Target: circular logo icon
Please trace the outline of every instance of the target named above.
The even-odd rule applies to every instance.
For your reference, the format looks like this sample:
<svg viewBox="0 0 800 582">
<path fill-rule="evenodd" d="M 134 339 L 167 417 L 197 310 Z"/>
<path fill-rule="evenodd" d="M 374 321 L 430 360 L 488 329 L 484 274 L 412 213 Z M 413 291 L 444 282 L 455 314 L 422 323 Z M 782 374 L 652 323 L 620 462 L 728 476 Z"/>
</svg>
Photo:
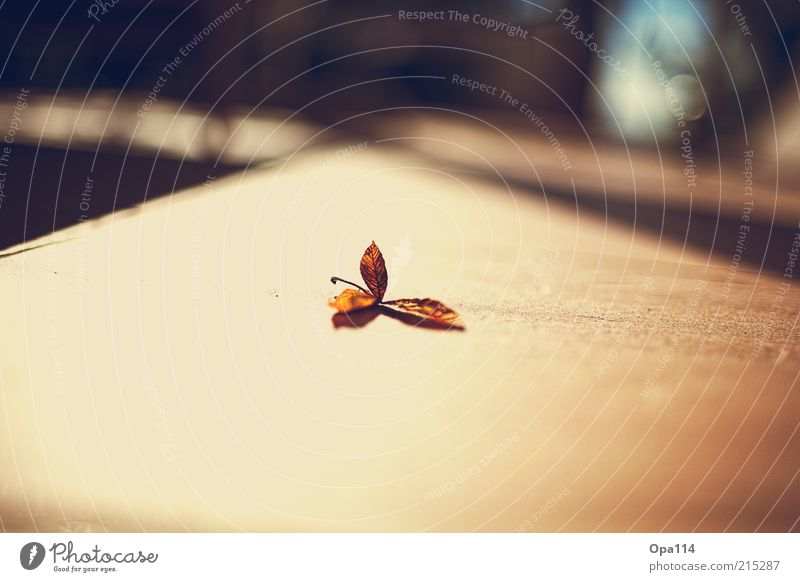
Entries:
<svg viewBox="0 0 800 582">
<path fill-rule="evenodd" d="M 37 542 L 29 542 L 23 546 L 20 552 L 20 562 L 23 568 L 27 570 L 33 570 L 40 566 L 44 559 L 46 552 L 44 546 Z"/>
</svg>

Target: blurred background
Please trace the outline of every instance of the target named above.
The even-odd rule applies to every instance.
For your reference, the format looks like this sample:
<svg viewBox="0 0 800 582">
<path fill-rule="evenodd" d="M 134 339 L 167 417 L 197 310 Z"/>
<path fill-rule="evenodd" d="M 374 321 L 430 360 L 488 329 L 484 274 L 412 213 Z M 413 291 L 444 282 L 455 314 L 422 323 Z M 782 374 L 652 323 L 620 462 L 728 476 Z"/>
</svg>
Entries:
<svg viewBox="0 0 800 582">
<path fill-rule="evenodd" d="M 476 143 L 492 139 L 489 125 L 507 131 L 536 164 L 535 173 L 499 145 L 489 151 L 518 188 L 622 221 L 688 242 L 715 254 L 720 233 L 739 224 L 745 151 L 755 152 L 750 160 L 762 197 L 775 203 L 760 206 L 765 229 L 753 232 L 744 261 L 779 269 L 768 242 L 783 249 L 795 225 L 793 195 L 799 175 L 795 159 L 800 136 L 797 77 L 791 62 L 797 54 L 800 13 L 795 2 L 654 0 L 605 2 L 504 0 L 496 2 L 372 2 L 368 6 L 332 0 L 315 2 L 195 0 L 33 2 L 12 0 L 0 4 L 2 63 L 0 78 L 13 150 L 0 201 L 0 243 L 4 248 L 68 225 L 201 182 L 207 176 L 280 159 L 293 152 L 347 135 L 380 139 L 400 127 Z M 89 216 L 72 203 L 85 193 L 88 176 L 95 191 L 114 192 L 93 199 Z M 462 171 L 481 172 L 468 159 L 448 159 L 440 161 Z M 486 91 L 452 82 L 452 75 L 487 85 Z M 400 15 L 417 11 L 437 12 L 426 19 Z"/>
</svg>

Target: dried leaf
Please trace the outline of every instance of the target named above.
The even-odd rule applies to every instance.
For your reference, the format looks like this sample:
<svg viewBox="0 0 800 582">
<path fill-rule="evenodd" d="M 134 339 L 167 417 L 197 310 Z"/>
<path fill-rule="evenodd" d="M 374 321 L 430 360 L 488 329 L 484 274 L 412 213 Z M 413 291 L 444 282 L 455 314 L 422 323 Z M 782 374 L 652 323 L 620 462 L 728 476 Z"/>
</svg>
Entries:
<svg viewBox="0 0 800 582">
<path fill-rule="evenodd" d="M 364 253 L 360 263 L 360 270 L 368 290 L 361 287 L 357 284 L 335 276 L 330 278 L 333 284 L 340 282 L 349 284 L 358 289 L 348 289 L 328 303 L 339 312 L 332 317 L 334 327 L 362 327 L 370 322 L 381 313 L 398 320 L 408 325 L 445 330 L 465 330 L 458 313 L 437 300 L 426 298 L 401 299 L 387 302 L 382 301 L 387 288 L 388 276 L 382 254 L 373 240 Z M 351 317 L 348 313 L 357 311 L 359 312 Z"/>
<path fill-rule="evenodd" d="M 413 327 L 422 328 L 451 331 L 462 331 L 466 328 L 460 323 L 450 324 L 444 323 L 422 316 L 390 307 L 385 304 L 381 304 L 377 307 L 381 313 L 391 318 Z M 335 314 L 347 317 L 347 314 Z"/>
<path fill-rule="evenodd" d="M 368 288 L 377 299 L 378 302 L 382 301 L 387 288 L 388 280 L 388 276 L 382 254 L 373 240 L 371 245 L 366 249 L 360 263 L 360 270 L 363 278 Z"/>
<path fill-rule="evenodd" d="M 358 290 L 352 289 L 346 289 L 333 300 L 328 303 L 340 313 L 346 313 L 371 307 L 377 302 L 377 299 L 373 296 Z"/>
<path fill-rule="evenodd" d="M 416 298 L 410 299 L 402 299 L 386 302 L 383 304 L 400 311 L 413 314 L 423 319 L 445 326 L 461 327 L 460 317 L 458 313 L 437 300 L 426 298 L 422 299 Z"/>
</svg>

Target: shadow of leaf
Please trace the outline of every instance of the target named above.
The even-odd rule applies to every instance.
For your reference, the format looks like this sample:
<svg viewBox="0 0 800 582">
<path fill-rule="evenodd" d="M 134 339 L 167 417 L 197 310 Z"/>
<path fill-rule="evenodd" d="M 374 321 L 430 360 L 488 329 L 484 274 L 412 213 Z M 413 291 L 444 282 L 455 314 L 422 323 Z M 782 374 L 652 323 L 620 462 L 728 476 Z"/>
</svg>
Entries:
<svg viewBox="0 0 800 582">
<path fill-rule="evenodd" d="M 361 328 L 366 326 L 378 316 L 381 312 L 378 307 L 373 307 L 345 313 L 339 312 L 332 316 L 332 324 L 336 330 L 342 327 L 349 328 Z"/>
<path fill-rule="evenodd" d="M 446 324 L 412 314 L 399 311 L 384 305 L 343 313 L 335 313 L 332 317 L 332 323 L 335 329 L 344 328 L 362 328 L 366 326 L 381 314 L 385 315 L 402 323 L 410 326 L 439 331 L 464 331 L 466 327 L 456 324 Z"/>
<path fill-rule="evenodd" d="M 436 321 L 409 313 L 399 311 L 384 305 L 379 306 L 380 312 L 409 326 L 418 327 L 440 331 L 464 331 L 465 329 L 462 325 L 441 323 Z"/>
</svg>

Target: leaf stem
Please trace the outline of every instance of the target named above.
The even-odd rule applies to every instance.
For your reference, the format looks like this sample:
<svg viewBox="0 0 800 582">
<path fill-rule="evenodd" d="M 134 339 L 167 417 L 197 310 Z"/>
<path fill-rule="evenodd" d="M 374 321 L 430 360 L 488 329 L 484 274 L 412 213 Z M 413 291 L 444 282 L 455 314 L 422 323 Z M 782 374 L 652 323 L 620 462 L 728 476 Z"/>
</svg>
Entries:
<svg viewBox="0 0 800 582">
<path fill-rule="evenodd" d="M 335 284 L 340 281 L 351 285 L 357 288 L 363 292 L 367 294 L 372 295 L 373 294 L 359 285 L 350 281 L 335 276 L 331 278 L 331 283 Z"/>
</svg>

